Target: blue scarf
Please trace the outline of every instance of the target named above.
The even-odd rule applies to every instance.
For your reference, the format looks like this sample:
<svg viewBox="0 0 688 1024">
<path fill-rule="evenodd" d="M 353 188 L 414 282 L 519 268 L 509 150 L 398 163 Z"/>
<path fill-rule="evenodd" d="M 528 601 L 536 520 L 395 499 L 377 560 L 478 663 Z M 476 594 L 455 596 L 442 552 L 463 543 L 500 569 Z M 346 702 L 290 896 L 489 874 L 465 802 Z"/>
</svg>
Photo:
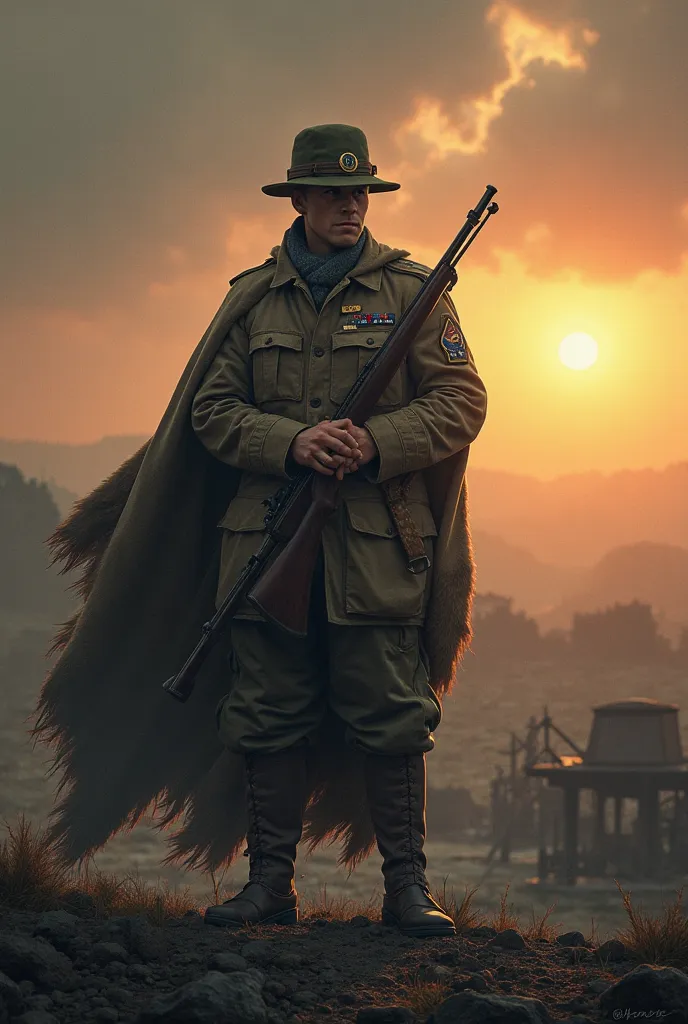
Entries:
<svg viewBox="0 0 688 1024">
<path fill-rule="evenodd" d="M 295 268 L 308 286 L 317 309 L 320 310 L 328 294 L 354 267 L 359 259 L 365 243 L 367 228 L 363 231 L 357 243 L 353 246 L 341 249 L 331 254 L 321 255 L 311 252 L 307 244 L 303 219 L 300 215 L 287 232 L 286 241 L 288 254 Z"/>
</svg>

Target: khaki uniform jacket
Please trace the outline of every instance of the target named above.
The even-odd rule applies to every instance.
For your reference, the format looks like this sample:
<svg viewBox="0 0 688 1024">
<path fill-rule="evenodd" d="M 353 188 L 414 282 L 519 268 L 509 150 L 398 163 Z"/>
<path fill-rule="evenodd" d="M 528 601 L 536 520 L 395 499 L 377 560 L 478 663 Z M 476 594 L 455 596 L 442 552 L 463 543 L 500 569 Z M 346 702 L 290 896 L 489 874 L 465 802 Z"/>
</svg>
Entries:
<svg viewBox="0 0 688 1024">
<path fill-rule="evenodd" d="M 399 251 L 377 243 L 368 232 L 361 256 L 354 269 L 333 288 L 319 313 L 307 287 L 289 259 L 285 243 L 272 250 L 276 268 L 268 293 L 242 318 L 233 325 L 195 395 L 191 420 L 197 436 L 215 457 L 242 471 L 239 488 L 220 524 L 224 532 L 217 599 L 219 604 L 262 539 L 266 499 L 283 485 L 289 474 L 288 451 L 297 433 L 334 414 L 365 363 L 385 341 L 392 325 L 343 328 L 352 320 L 351 306 L 363 313 L 392 313 L 397 322 L 421 285 L 428 271 L 399 257 Z M 340 505 L 323 532 L 327 616 L 332 624 L 423 624 L 431 575 L 409 573 L 406 557 L 380 485 L 397 476 L 413 473 L 408 505 L 430 556 L 437 529 L 430 509 L 422 471 L 470 444 L 479 432 L 486 414 L 486 394 L 468 347 L 459 356 L 443 343 L 449 318 L 458 326 L 457 313 L 449 300 L 442 300 L 419 334 L 407 358 L 380 399 L 374 414 L 365 425 L 377 444 L 379 458 L 342 481 Z M 246 604 L 236 617 L 259 619 L 259 614 Z"/>
</svg>

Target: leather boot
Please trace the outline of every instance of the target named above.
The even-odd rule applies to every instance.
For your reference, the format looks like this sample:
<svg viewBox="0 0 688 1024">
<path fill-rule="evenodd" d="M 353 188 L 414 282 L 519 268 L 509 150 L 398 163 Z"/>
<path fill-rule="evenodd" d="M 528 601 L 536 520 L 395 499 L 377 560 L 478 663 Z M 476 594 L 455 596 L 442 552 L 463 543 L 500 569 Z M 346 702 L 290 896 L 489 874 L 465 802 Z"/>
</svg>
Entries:
<svg viewBox="0 0 688 1024">
<path fill-rule="evenodd" d="M 278 753 L 245 755 L 248 820 L 247 842 L 249 859 L 249 881 L 240 892 L 222 904 L 207 908 L 205 915 L 205 923 L 239 929 L 246 924 L 295 924 L 298 920 L 298 898 L 294 885 L 294 865 L 298 843 L 301 837 L 305 803 L 307 795 L 306 746 L 299 745 Z"/>
<path fill-rule="evenodd" d="M 383 858 L 382 870 L 385 882 L 385 893 L 382 912 L 382 923 L 397 927 L 404 935 L 420 937 L 455 935 L 455 924 L 431 897 L 425 874 L 426 860 L 423 850 L 425 835 L 425 755 L 367 755 L 365 760 L 365 772 L 367 795 L 379 850 Z"/>
</svg>

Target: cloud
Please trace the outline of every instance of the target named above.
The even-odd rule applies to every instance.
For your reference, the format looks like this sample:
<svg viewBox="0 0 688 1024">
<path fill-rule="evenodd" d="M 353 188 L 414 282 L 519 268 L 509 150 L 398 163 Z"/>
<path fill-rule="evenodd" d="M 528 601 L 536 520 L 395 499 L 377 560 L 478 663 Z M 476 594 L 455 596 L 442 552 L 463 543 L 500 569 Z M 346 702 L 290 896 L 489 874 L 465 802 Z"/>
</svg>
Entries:
<svg viewBox="0 0 688 1024">
<path fill-rule="evenodd" d="M 506 64 L 506 73 L 485 94 L 459 100 L 455 117 L 444 112 L 442 101 L 426 96 L 417 100 L 415 111 L 397 132 L 397 143 L 403 147 L 409 136 L 416 136 L 429 147 L 429 160 L 441 160 L 454 153 L 469 155 L 486 152 L 490 125 L 504 113 L 504 99 L 511 90 L 523 84 L 533 88 L 536 82 L 526 74 L 533 63 L 555 64 L 565 69 L 585 70 L 587 66 L 586 54 L 577 46 L 574 37 L 579 34 L 586 47 L 594 46 L 600 35 L 587 26 L 567 25 L 554 29 L 533 19 L 505 0 L 497 0 L 486 12 L 486 22 L 497 29 Z"/>
<path fill-rule="evenodd" d="M 120 0 L 114 5 L 79 0 L 32 0 L 31 4 L 0 4 L 0 118 L 3 124 L 3 158 L 0 162 L 0 434 L 88 436 L 150 422 L 221 299 L 230 276 L 263 260 L 293 218 L 288 201 L 264 197 L 259 186 L 284 175 L 294 134 L 306 125 L 338 120 L 363 126 L 382 176 L 403 182 L 400 192 L 373 197 L 368 222 L 378 239 L 405 247 L 425 263 L 443 251 L 488 181 L 499 187 L 500 213 L 471 250 L 465 266 L 493 276 L 495 294 L 513 259 L 528 280 L 534 314 L 540 289 L 571 271 L 594 285 L 629 288 L 649 269 L 674 281 L 688 247 L 686 181 L 688 65 L 684 52 L 688 15 L 686 0 L 423 0 L 350 0 L 345 8 L 303 0 L 234 4 L 213 0 Z M 500 300 L 504 337 L 508 334 L 508 304 Z M 24 367 L 30 351 L 36 371 L 29 380 Z"/>
</svg>

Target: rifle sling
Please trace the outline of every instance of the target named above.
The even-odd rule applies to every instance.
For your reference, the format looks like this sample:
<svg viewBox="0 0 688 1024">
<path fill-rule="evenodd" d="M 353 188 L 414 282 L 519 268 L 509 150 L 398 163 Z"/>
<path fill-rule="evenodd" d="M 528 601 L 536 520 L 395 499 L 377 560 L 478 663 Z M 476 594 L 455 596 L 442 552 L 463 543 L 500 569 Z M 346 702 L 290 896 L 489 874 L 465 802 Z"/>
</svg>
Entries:
<svg viewBox="0 0 688 1024">
<path fill-rule="evenodd" d="M 410 569 L 412 564 L 426 559 L 426 551 L 424 541 L 411 515 L 408 503 L 408 496 L 414 473 L 408 473 L 385 482 L 382 486 L 388 508 L 397 529 L 399 537 L 406 553 Z"/>
</svg>

